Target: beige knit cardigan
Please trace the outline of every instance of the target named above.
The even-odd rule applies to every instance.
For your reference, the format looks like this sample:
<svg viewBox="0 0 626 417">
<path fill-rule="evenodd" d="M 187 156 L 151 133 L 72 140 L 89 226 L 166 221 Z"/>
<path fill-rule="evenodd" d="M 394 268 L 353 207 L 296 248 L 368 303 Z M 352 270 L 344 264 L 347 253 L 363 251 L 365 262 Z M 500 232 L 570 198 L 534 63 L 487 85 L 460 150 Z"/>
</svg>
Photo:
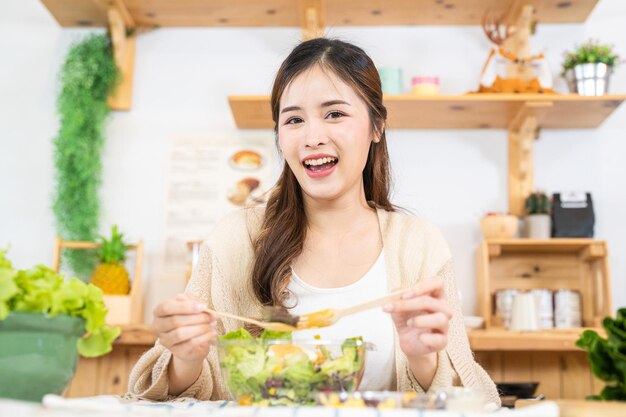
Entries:
<svg viewBox="0 0 626 417">
<path fill-rule="evenodd" d="M 456 385 L 482 390 L 489 401 L 499 405 L 500 401 L 494 384 L 487 374 L 475 361 L 469 345 L 464 325 L 453 272 L 450 251 L 440 231 L 433 225 L 422 219 L 404 214 L 377 209 L 386 265 L 388 288 L 409 287 L 424 278 L 438 275 L 444 279 L 447 299 L 453 311 L 453 317 L 450 323 L 447 349 L 438 353 L 438 369 L 428 390 L 437 390 Z M 250 280 L 253 257 L 252 241 L 261 226 L 264 208 L 251 208 L 237 211 L 225 217 L 201 247 L 199 259 L 186 290 L 213 309 L 245 316 L 260 317 L 261 307 L 253 295 Z M 168 381 L 168 365 L 172 357 L 171 352 L 158 342 L 141 357 L 131 372 L 129 380 L 129 390 L 131 394 L 154 400 L 167 400 L 175 398 L 169 394 Z M 204 363 L 199 378 L 178 397 L 191 397 L 203 400 L 222 400 L 231 398 L 220 374 L 216 347 L 212 346 Z M 409 369 L 407 359 L 399 347 L 396 333 L 395 354 L 395 389 L 401 391 L 423 391 Z M 222 317 L 218 324 L 218 332 L 223 333 L 238 329 L 243 323 Z"/>
</svg>

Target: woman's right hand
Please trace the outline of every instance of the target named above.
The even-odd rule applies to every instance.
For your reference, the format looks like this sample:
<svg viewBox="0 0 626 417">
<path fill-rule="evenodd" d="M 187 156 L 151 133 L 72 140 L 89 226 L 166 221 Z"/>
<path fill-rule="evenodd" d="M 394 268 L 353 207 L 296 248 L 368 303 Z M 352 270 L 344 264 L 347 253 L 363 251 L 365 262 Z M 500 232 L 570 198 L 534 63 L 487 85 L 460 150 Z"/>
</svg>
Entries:
<svg viewBox="0 0 626 417">
<path fill-rule="evenodd" d="M 204 311 L 205 306 L 187 294 L 179 294 L 173 299 L 166 300 L 158 304 L 154 310 L 153 329 L 162 345 L 172 352 L 174 357 L 186 363 L 200 362 L 205 359 L 209 352 L 210 344 L 217 338 L 217 332 L 215 328 L 216 320 L 215 316 Z"/>
</svg>

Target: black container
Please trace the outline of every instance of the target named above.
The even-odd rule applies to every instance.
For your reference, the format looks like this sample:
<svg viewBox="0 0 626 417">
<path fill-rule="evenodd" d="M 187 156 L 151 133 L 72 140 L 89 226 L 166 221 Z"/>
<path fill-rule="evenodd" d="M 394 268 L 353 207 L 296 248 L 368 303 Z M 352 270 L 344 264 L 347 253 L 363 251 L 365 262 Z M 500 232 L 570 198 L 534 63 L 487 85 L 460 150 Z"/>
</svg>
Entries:
<svg viewBox="0 0 626 417">
<path fill-rule="evenodd" d="M 519 383 L 497 383 L 496 385 L 500 396 L 514 396 L 518 399 L 525 399 L 534 398 L 535 393 L 537 388 L 539 384 L 538 382 L 523 382 Z"/>
</svg>

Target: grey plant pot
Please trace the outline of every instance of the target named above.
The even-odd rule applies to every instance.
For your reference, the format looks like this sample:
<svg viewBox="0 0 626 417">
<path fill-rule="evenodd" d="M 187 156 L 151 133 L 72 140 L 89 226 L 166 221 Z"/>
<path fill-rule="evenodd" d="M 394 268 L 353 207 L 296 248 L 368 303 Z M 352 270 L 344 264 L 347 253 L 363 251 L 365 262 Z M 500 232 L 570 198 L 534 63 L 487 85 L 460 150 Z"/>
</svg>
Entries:
<svg viewBox="0 0 626 417">
<path fill-rule="evenodd" d="M 547 239 L 551 238 L 551 220 L 550 215 L 546 214 L 533 214 L 525 216 L 525 234 L 527 238 L 534 239 Z"/>
<path fill-rule="evenodd" d="M 611 70 L 605 63 L 588 63 L 577 65 L 573 68 L 566 71 L 565 75 L 570 91 L 585 96 L 600 96 L 608 93 Z"/>
</svg>

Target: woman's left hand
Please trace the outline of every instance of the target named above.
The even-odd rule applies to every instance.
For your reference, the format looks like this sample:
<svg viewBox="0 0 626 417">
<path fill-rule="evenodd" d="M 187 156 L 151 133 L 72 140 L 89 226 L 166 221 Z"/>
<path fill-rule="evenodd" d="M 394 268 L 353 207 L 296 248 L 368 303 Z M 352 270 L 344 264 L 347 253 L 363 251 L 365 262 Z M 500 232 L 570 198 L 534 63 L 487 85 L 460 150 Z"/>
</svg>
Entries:
<svg viewBox="0 0 626 417">
<path fill-rule="evenodd" d="M 436 276 L 422 281 L 407 291 L 400 300 L 386 305 L 383 310 L 390 313 L 399 335 L 400 347 L 409 360 L 446 349 L 449 322 L 452 317 L 452 311 L 446 299 L 442 278 Z"/>
</svg>

